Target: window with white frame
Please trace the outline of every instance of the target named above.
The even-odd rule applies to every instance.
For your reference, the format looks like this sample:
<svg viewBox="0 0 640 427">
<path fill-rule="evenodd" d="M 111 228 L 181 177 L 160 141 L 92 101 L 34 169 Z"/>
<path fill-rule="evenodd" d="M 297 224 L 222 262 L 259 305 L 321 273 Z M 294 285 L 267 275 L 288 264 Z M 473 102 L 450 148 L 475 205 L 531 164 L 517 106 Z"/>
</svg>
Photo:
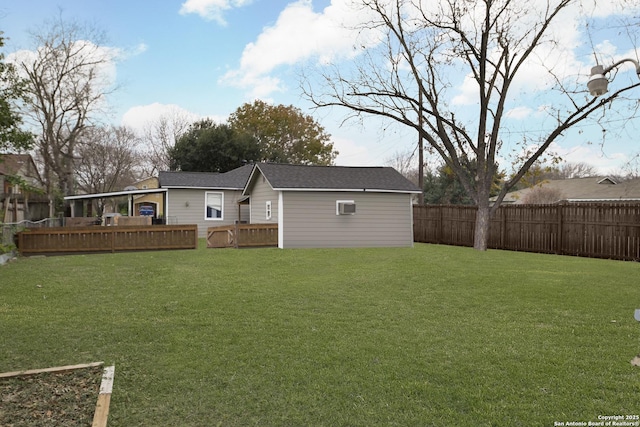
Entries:
<svg viewBox="0 0 640 427">
<path fill-rule="evenodd" d="M 223 193 L 219 192 L 207 192 L 205 195 L 205 220 L 223 220 L 223 211 L 224 197 Z"/>
<path fill-rule="evenodd" d="M 265 209 L 266 215 L 266 220 L 270 220 L 272 217 L 272 202 L 270 201 L 266 201 L 266 211 Z"/>
</svg>

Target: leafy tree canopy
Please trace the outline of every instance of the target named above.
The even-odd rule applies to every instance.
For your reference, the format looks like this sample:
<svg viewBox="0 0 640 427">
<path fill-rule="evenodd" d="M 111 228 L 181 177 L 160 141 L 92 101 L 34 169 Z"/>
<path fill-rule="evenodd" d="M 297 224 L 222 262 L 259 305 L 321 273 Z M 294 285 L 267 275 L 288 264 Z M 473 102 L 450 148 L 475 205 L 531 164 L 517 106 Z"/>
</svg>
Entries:
<svg viewBox="0 0 640 427">
<path fill-rule="evenodd" d="M 177 170 L 199 172 L 226 172 L 241 166 L 246 162 L 260 160 L 260 149 L 255 138 L 246 133 L 239 132 L 227 124 L 217 124 L 209 119 L 205 119 L 192 124 L 184 134 L 178 138 L 174 147 L 169 150 L 171 170 Z"/>
<path fill-rule="evenodd" d="M 445 163 L 438 168 L 436 172 L 428 171 L 425 176 L 425 182 L 424 191 L 425 203 L 431 204 L 475 205 L 474 201 L 468 194 L 461 180 L 460 176 L 456 174 L 452 168 Z M 492 197 L 498 194 L 502 182 L 505 178 L 504 172 L 497 171 L 493 178 L 493 184 L 491 188 L 490 196 Z M 477 167 L 475 160 L 470 162 L 471 169 Z M 469 170 L 471 176 L 474 170 Z"/>
<path fill-rule="evenodd" d="M 301 110 L 293 106 L 271 105 L 257 99 L 253 104 L 247 103 L 238 108 L 229 118 L 229 124 L 236 131 L 248 134 L 256 139 L 261 149 L 261 161 L 302 164 L 331 165 L 338 153 L 330 142 L 330 135 L 309 115 L 303 114 Z"/>
<path fill-rule="evenodd" d="M 4 62 L 4 54 L 0 52 L 0 152 L 5 151 L 21 151 L 29 149 L 33 143 L 33 138 L 31 134 L 20 129 L 22 123 L 22 119 L 15 109 L 15 102 L 19 101 L 23 94 L 24 82 L 18 79 L 13 65 Z M 4 37 L 0 31 L 0 48 L 4 46 Z"/>
</svg>

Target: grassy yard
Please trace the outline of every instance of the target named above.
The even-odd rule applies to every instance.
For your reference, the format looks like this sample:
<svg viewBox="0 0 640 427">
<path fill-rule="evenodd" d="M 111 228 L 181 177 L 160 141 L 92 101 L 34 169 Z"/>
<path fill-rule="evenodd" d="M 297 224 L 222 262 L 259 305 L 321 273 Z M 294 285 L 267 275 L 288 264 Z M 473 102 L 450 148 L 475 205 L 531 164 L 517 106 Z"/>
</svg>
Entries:
<svg viewBox="0 0 640 427">
<path fill-rule="evenodd" d="M 498 251 L 479 252 L 466 248 L 418 244 L 412 249 L 279 250 L 275 249 L 169 251 L 21 259 L 0 268 L 0 372 L 99 361 L 117 366 L 108 426 L 305 426 L 554 426 L 554 422 L 597 421 L 599 415 L 640 414 L 640 369 L 628 363 L 640 350 L 640 324 L 633 319 L 634 309 L 640 307 L 640 264 L 634 263 Z"/>
</svg>

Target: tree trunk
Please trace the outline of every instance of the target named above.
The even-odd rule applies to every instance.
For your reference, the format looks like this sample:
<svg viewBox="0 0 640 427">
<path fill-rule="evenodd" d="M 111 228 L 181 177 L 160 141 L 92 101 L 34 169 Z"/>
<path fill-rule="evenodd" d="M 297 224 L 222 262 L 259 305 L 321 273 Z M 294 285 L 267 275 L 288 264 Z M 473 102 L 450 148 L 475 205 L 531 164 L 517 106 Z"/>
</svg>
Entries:
<svg viewBox="0 0 640 427">
<path fill-rule="evenodd" d="M 474 243 L 474 249 L 483 251 L 487 251 L 489 237 L 490 223 L 490 208 L 487 204 L 486 206 L 478 206 L 475 222 Z"/>
</svg>

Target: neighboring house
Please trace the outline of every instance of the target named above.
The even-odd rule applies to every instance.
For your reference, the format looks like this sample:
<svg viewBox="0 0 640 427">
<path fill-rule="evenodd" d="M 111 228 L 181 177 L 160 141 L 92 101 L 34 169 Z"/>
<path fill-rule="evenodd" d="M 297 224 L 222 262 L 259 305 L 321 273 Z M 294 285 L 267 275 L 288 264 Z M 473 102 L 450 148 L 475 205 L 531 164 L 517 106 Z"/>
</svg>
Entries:
<svg viewBox="0 0 640 427">
<path fill-rule="evenodd" d="M 615 203 L 640 202 L 640 179 L 634 179 L 620 182 L 610 177 L 589 177 L 560 180 L 549 180 L 530 188 L 508 193 L 502 203 L 507 204 L 524 204 L 529 200 L 534 192 L 542 190 L 549 190 L 547 194 L 556 194 L 555 200 L 551 201 L 548 200 L 544 203 Z"/>
<path fill-rule="evenodd" d="M 279 248 L 322 247 L 342 247 L 413 246 L 412 194 L 420 193 L 420 189 L 391 167 L 361 167 L 315 166 L 261 163 L 255 165 L 242 195 L 250 197 L 250 220 L 251 224 L 268 223 L 278 224 L 278 244 Z"/>
<path fill-rule="evenodd" d="M 133 215 L 138 216 L 142 215 L 147 216 L 151 216 L 161 218 L 164 216 L 163 205 L 163 196 L 159 193 L 151 193 L 133 197 Z M 159 188 L 159 179 L 156 177 L 151 177 L 134 183 L 131 187 L 140 190 L 155 189 Z"/>
<path fill-rule="evenodd" d="M 39 220 L 47 217 L 48 211 L 48 200 L 36 191 L 41 189 L 40 178 L 38 171 L 32 157 L 26 154 L 0 154 L 0 219 L 4 222 L 19 222 L 25 220 Z"/>
</svg>

